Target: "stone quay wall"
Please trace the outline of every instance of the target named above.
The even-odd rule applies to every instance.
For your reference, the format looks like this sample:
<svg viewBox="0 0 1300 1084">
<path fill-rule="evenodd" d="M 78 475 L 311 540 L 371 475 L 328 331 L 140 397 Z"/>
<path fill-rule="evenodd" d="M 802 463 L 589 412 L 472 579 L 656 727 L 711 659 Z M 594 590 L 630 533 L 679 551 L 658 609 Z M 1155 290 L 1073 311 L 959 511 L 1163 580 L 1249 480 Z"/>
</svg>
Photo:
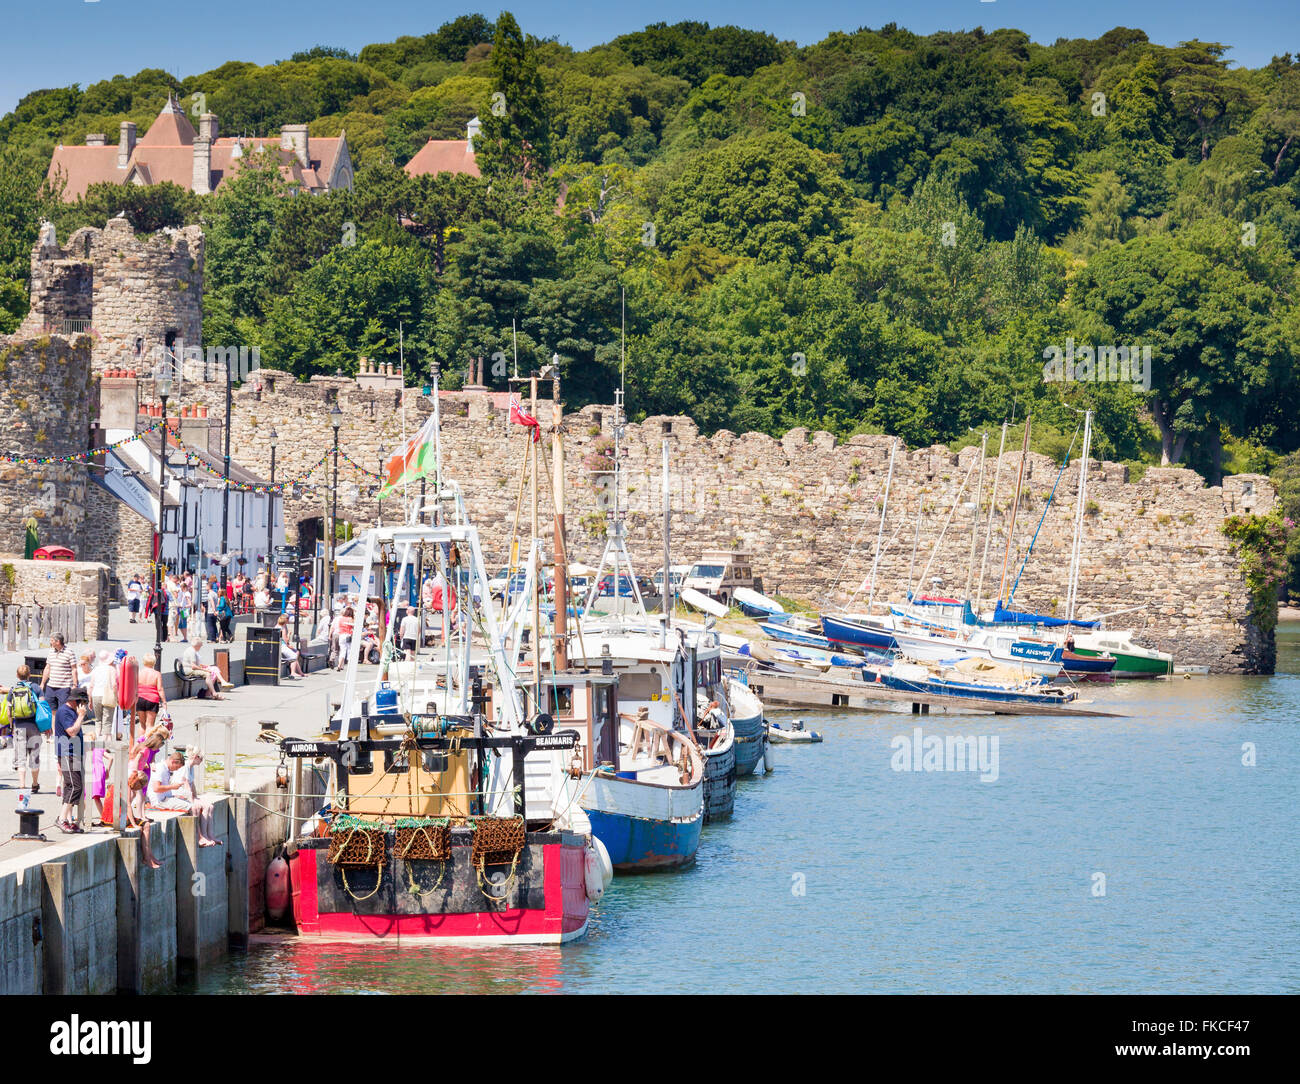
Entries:
<svg viewBox="0 0 1300 1084">
<path fill-rule="evenodd" d="M 87 449 L 90 413 L 90 376 L 91 338 L 79 335 L 73 343 L 64 338 L 40 335 L 36 338 L 0 337 L 0 454 L 20 458 L 50 458 L 81 453 Z M 40 544 L 60 544 L 78 550 L 85 511 L 87 480 L 87 463 L 13 463 L 0 461 L 0 552 L 23 554 L 27 519 L 35 518 Z"/>
<path fill-rule="evenodd" d="M 866 434 L 839 443 L 832 434 L 795 429 L 780 438 L 723 431 L 704 438 L 688 417 L 653 417 L 625 428 L 623 467 L 629 548 L 638 571 L 652 575 L 662 561 L 661 444 L 671 439 L 670 498 L 674 562 L 693 563 L 705 547 L 748 550 L 766 589 L 819 606 L 865 607 L 893 438 Z M 1236 512 L 1268 513 L 1275 500 L 1272 483 L 1261 475 L 1235 475 L 1210 488 L 1196 472 L 1179 468 L 1150 469 L 1134 483 L 1123 465 L 1092 460 L 1090 466 L 1076 614 L 1083 617 L 1111 614 L 1110 627 L 1139 629 L 1139 641 L 1173 653 L 1178 664 L 1205 665 L 1222 674 L 1271 670 L 1271 638 L 1254 628 L 1241 568 L 1220 528 L 1225 517 Z M 996 459 L 987 458 L 974 572 L 970 560 L 979 449 L 936 446 L 897 452 L 875 594 L 876 602 L 901 598 L 910 584 L 922 593 L 961 594 L 978 586 Z M 234 393 L 232 458 L 269 477 L 271 429 L 277 432 L 276 478 L 298 477 L 332 446 L 329 410 L 336 400 L 342 412 L 340 448 L 369 471 L 402 442 L 401 389 L 364 388 L 351 378 L 317 377 L 302 383 L 285 374 L 262 369 Z M 502 563 L 508 548 L 525 437 L 497 396 L 465 391 L 441 399 L 443 457 L 450 477 L 459 482 L 491 563 Z M 590 407 L 565 417 L 569 558 L 596 564 L 603 548 L 608 500 L 593 472 L 610 464 L 612 407 Z M 1079 470 L 1073 461 L 1065 471 L 1014 595 L 1015 607 L 1064 614 Z M 1007 577 L 1009 592 L 1060 468 L 1048 457 L 1030 453 Z M 982 596 L 992 601 L 999 587 L 1020 452 L 1004 453 Z M 375 481 L 339 461 L 339 517 L 365 526 L 376 520 Z M 328 508 L 332 462 L 309 479 L 320 488 L 286 500 L 287 535 Z M 213 418 L 224 415 L 224 388 L 187 383 L 182 402 L 206 402 Z M 404 432 L 412 435 L 432 410 L 428 399 L 407 388 Z M 550 433 L 550 402 L 538 404 L 544 431 Z M 543 516 L 550 517 L 549 486 L 543 480 Z M 384 520 L 391 521 L 397 501 L 385 501 Z"/>
<path fill-rule="evenodd" d="M 155 815 L 150 841 L 159 869 L 146 865 L 138 831 L 122 836 L 89 834 L 0 861 L 0 994 L 47 994 L 169 993 L 181 974 L 200 974 L 265 927 L 265 868 L 290 836 L 290 795 L 275 786 L 273 769 L 259 769 L 238 775 L 236 795 L 214 794 L 214 835 L 224 846 L 199 848 L 194 817 L 169 814 Z M 319 788 L 310 772 L 306 773 L 299 813 Z"/>
</svg>

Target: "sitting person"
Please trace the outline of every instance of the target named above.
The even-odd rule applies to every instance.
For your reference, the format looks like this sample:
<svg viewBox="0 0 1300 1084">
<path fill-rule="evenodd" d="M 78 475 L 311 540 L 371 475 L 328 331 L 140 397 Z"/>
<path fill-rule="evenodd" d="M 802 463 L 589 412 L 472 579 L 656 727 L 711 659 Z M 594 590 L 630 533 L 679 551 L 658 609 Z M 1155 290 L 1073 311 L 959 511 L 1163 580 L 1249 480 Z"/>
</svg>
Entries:
<svg viewBox="0 0 1300 1084">
<path fill-rule="evenodd" d="M 281 635 L 280 654 L 281 660 L 289 662 L 291 676 L 300 678 L 305 676 L 300 661 L 300 652 L 292 645 L 289 622 L 287 615 L 281 615 L 277 623 Z"/>
<path fill-rule="evenodd" d="M 720 708 L 719 703 L 716 699 L 710 701 L 705 712 L 697 724 L 696 729 L 701 732 L 700 737 L 701 741 L 706 743 L 706 748 L 715 743 L 725 726 L 725 717 Z"/>
<path fill-rule="evenodd" d="M 207 666 L 200 661 L 199 652 L 205 641 L 200 637 L 195 637 L 183 653 L 181 662 L 183 675 L 187 678 L 204 680 L 209 694 L 213 699 L 221 700 L 226 698 L 218 692 L 218 687 L 222 680 L 219 669 L 215 666 Z"/>
<path fill-rule="evenodd" d="M 156 808 L 189 813 L 197 818 L 199 843 L 201 847 L 221 845 L 222 841 L 213 838 L 213 803 L 211 799 L 199 797 L 193 769 L 202 763 L 202 755 L 195 752 L 187 765 L 179 752 L 173 751 L 167 758 L 165 765 L 154 770 L 148 785 L 148 803 Z"/>
</svg>

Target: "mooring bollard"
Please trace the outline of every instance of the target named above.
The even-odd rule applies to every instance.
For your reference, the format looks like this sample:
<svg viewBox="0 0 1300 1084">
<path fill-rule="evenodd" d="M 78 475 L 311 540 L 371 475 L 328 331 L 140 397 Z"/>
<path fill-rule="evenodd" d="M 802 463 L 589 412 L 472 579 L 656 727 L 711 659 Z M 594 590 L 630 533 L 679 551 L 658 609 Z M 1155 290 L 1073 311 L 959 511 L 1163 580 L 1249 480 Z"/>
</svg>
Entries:
<svg viewBox="0 0 1300 1084">
<path fill-rule="evenodd" d="M 44 810 L 29 806 L 25 801 L 15 808 L 19 818 L 19 831 L 10 838 L 18 840 L 46 841 L 46 837 L 39 831 L 39 819 Z"/>
</svg>

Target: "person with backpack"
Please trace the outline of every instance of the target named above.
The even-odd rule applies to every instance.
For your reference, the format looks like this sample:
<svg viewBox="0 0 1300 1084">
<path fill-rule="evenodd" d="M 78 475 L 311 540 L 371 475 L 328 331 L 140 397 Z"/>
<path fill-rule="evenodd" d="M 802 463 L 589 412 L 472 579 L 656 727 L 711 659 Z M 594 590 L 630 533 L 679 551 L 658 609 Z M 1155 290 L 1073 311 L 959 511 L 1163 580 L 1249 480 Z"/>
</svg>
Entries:
<svg viewBox="0 0 1300 1084">
<path fill-rule="evenodd" d="M 216 613 L 220 626 L 220 636 L 221 642 L 233 642 L 233 634 L 231 625 L 234 615 L 231 601 L 227 594 L 222 594 L 218 596 Z"/>
<path fill-rule="evenodd" d="M 36 719 L 40 698 L 38 690 L 30 683 L 30 669 L 24 664 L 17 667 L 17 680 L 11 688 L 0 690 L 5 696 L 13 731 L 15 767 L 19 775 L 19 785 L 23 790 L 29 787 L 32 793 L 40 793 L 39 774 L 41 743 L 41 732 Z"/>
</svg>

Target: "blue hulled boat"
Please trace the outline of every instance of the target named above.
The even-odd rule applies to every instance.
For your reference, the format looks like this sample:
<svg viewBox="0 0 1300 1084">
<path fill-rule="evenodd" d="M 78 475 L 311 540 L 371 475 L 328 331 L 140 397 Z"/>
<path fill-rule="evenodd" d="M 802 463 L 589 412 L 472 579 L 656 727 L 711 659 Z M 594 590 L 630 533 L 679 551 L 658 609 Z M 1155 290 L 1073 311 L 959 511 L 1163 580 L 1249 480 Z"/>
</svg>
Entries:
<svg viewBox="0 0 1300 1084">
<path fill-rule="evenodd" d="M 834 644 L 842 644 L 879 651 L 897 650 L 899 646 L 891 631 L 844 617 L 822 615 L 821 619 L 823 632 L 826 640 Z"/>
</svg>

